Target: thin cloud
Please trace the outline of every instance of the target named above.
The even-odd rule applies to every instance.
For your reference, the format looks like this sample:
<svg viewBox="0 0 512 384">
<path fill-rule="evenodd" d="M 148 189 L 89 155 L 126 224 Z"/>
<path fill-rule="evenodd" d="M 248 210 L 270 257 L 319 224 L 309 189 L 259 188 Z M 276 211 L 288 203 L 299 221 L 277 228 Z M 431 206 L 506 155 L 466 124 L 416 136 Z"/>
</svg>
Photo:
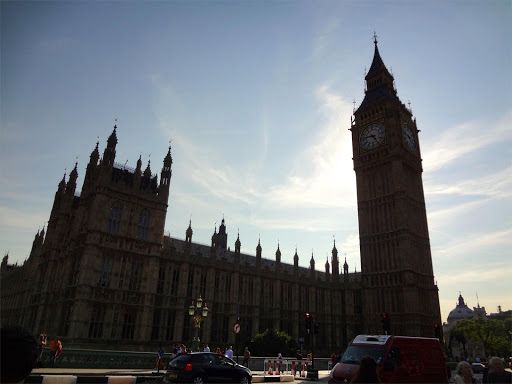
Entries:
<svg viewBox="0 0 512 384">
<path fill-rule="evenodd" d="M 423 145 L 424 150 L 423 152 L 424 168 L 430 172 L 434 172 L 453 162 L 460 157 L 496 142 L 512 141 L 512 131 L 510 128 L 510 121 L 512 118 L 512 112 L 509 112 L 497 121 L 470 121 L 459 124 L 446 130 L 438 136 L 438 139 L 432 142 L 428 142 Z"/>
<path fill-rule="evenodd" d="M 319 102 L 319 111 L 325 122 L 317 130 L 316 142 L 307 149 L 296 160 L 297 165 L 287 180 L 285 184 L 274 186 L 266 198 L 269 203 L 289 207 L 347 207 L 355 205 L 355 177 L 352 166 L 351 134 L 348 130 L 352 108 L 351 103 L 329 89 L 328 85 L 321 85 L 316 91 L 316 96 Z M 313 168 L 312 172 L 304 174 L 302 164 L 312 164 Z"/>
<path fill-rule="evenodd" d="M 466 259 L 468 254 L 476 254 L 480 252 L 487 252 L 497 246 L 502 247 L 501 249 L 505 249 L 510 250 L 512 247 L 512 229 L 503 229 L 505 230 L 485 233 L 479 233 L 477 237 L 473 234 L 464 237 L 460 237 L 455 241 L 443 244 L 441 249 L 435 249 L 433 252 L 444 255 L 449 255 L 452 262 L 457 259 Z"/>
<path fill-rule="evenodd" d="M 472 179 L 462 181 L 455 184 L 443 184 L 435 185 L 427 184 L 425 187 L 425 193 L 428 195 L 445 195 L 449 194 L 464 195 L 476 195 L 498 197 L 500 198 L 512 196 L 512 166 L 492 174 Z"/>
</svg>

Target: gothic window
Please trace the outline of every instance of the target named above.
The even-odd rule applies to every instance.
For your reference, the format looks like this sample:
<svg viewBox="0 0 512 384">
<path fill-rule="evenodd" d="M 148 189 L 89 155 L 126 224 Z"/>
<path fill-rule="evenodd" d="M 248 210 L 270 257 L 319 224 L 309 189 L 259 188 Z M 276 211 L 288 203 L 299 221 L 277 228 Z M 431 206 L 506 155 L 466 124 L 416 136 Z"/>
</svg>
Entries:
<svg viewBox="0 0 512 384">
<path fill-rule="evenodd" d="M 118 329 L 118 322 L 119 314 L 116 310 L 113 315 L 112 325 L 111 332 L 111 338 L 114 339 L 116 338 Z"/>
<path fill-rule="evenodd" d="M 187 285 L 187 297 L 189 297 L 189 298 L 193 296 L 193 286 L 194 276 L 194 272 L 191 268 L 189 271 Z"/>
<path fill-rule="evenodd" d="M 99 276 L 99 279 L 98 286 L 103 287 L 109 287 L 110 285 L 111 277 L 112 273 L 113 257 L 109 255 L 104 255 L 102 260 L 102 264 Z"/>
<path fill-rule="evenodd" d="M 89 327 L 88 338 L 101 338 L 103 335 L 103 325 L 105 313 L 105 309 L 103 305 L 95 304 L 92 309 Z"/>
<path fill-rule="evenodd" d="M 136 291 L 140 289 L 142 278 L 142 274 L 143 266 L 142 262 L 133 262 L 132 265 L 130 276 L 129 286 L 128 289 L 132 291 Z"/>
<path fill-rule="evenodd" d="M 108 218 L 107 232 L 113 234 L 117 234 L 119 231 L 122 212 L 122 208 L 119 206 L 115 205 L 111 207 L 109 219 Z"/>
<path fill-rule="evenodd" d="M 225 285 L 225 300 L 227 303 L 230 299 L 231 285 L 231 276 L 227 276 L 226 278 Z"/>
<path fill-rule="evenodd" d="M 271 281 L 269 281 L 268 292 L 269 306 L 272 307 L 274 306 L 274 297 L 273 282 Z"/>
<path fill-rule="evenodd" d="M 179 267 L 175 267 L 172 274 L 171 293 L 172 296 L 177 296 L 178 292 L 179 276 Z"/>
<path fill-rule="evenodd" d="M 362 312 L 362 301 L 361 292 L 357 291 L 359 292 L 354 292 L 354 297 L 353 295 L 354 301 L 354 313 L 357 314 L 361 314 Z"/>
<path fill-rule="evenodd" d="M 214 301 L 218 301 L 219 296 L 218 292 L 219 294 L 219 276 L 217 275 L 215 276 L 214 289 Z"/>
<path fill-rule="evenodd" d="M 200 283 L 200 293 L 201 297 L 205 297 L 206 295 L 206 272 L 204 271 L 201 272 Z"/>
<path fill-rule="evenodd" d="M 151 336 L 151 340 L 159 340 L 159 331 L 161 316 L 161 310 L 159 309 L 155 309 L 154 312 L 153 318 L 153 322 Z"/>
<path fill-rule="evenodd" d="M 143 210 L 139 215 L 138 229 L 137 234 L 137 238 L 143 240 L 147 240 L 148 236 L 149 222 L 149 211 L 145 210 Z"/>
<path fill-rule="evenodd" d="M 122 256 L 121 263 L 121 267 L 119 275 L 119 279 L 118 288 L 123 290 L 125 278 L 126 272 L 127 256 Z"/>
<path fill-rule="evenodd" d="M 175 318 L 175 311 L 168 310 L 168 314 L 166 328 L 166 334 L 165 338 L 168 342 L 169 341 L 173 340 L 174 336 Z"/>
<path fill-rule="evenodd" d="M 75 285 L 79 283 L 81 266 L 81 256 L 80 254 L 77 258 L 74 269 L 73 281 L 74 285 Z"/>
<path fill-rule="evenodd" d="M 133 340 L 134 336 L 135 326 L 136 316 L 136 312 L 133 310 L 127 310 L 124 315 L 122 327 L 122 331 L 121 338 L 125 340 Z"/>
<path fill-rule="evenodd" d="M 159 272 L 157 286 L 157 294 L 163 294 L 164 289 L 165 277 L 165 267 L 161 266 L 160 265 Z"/>
<path fill-rule="evenodd" d="M 64 314 L 62 332 L 62 336 L 67 336 L 69 331 L 71 321 L 71 317 L 73 312 L 73 303 L 71 302 L 72 303 L 67 303 L 64 305 L 63 312 Z"/>
<path fill-rule="evenodd" d="M 249 279 L 247 289 L 247 296 L 248 300 L 247 304 L 252 304 L 253 302 L 253 281 L 250 277 Z"/>
</svg>

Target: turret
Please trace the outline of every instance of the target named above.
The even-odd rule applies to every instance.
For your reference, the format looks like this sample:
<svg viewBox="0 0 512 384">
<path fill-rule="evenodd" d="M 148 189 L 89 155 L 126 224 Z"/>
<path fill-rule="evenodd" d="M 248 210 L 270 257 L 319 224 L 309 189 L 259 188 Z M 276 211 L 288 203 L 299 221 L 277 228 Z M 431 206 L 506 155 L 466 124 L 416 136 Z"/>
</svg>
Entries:
<svg viewBox="0 0 512 384">
<path fill-rule="evenodd" d="M 235 266 L 239 267 L 240 263 L 240 256 L 241 246 L 241 242 L 239 238 L 239 232 L 238 230 L 237 239 L 235 242 L 235 251 L 234 260 Z"/>
<path fill-rule="evenodd" d="M 348 274 L 349 268 L 348 264 L 347 263 L 346 257 L 345 256 L 345 261 L 343 266 L 343 270 L 345 275 Z"/>
<path fill-rule="evenodd" d="M 107 146 L 104 151 L 103 157 L 102 164 L 108 167 L 112 167 L 114 163 L 116 154 L 116 146 L 118 142 L 116 133 L 117 125 L 115 125 L 113 131 L 109 137 L 107 141 Z"/>
<path fill-rule="evenodd" d="M 77 162 L 76 162 L 74 167 L 69 176 L 69 178 L 68 182 L 66 186 L 66 193 L 69 197 L 73 197 L 76 189 L 76 181 L 78 176 L 77 167 Z"/>
<path fill-rule="evenodd" d="M 338 252 L 335 243 L 335 239 L 334 241 L 334 245 L 332 251 L 332 272 L 333 276 L 339 276 L 339 267 Z"/>
<path fill-rule="evenodd" d="M 279 241 L 278 243 L 278 247 L 275 254 L 276 258 L 276 263 L 279 265 L 281 262 L 281 253 L 279 245 Z"/>
<path fill-rule="evenodd" d="M 315 262 L 313 254 L 313 250 L 310 262 L 310 272 L 311 278 L 314 278 L 315 276 Z"/>
<path fill-rule="evenodd" d="M 90 155 L 90 160 L 87 166 L 85 175 L 84 182 L 82 189 L 82 193 L 89 189 L 90 185 L 92 188 L 93 181 L 97 172 L 98 163 L 99 157 L 99 152 L 98 148 L 99 144 L 99 141 L 97 141 L 96 145 Z"/>
<path fill-rule="evenodd" d="M 299 259 L 297 251 L 297 247 L 295 250 L 294 259 L 294 274 L 298 274 L 299 263 Z"/>
<path fill-rule="evenodd" d="M 191 227 L 191 221 L 190 219 L 189 225 L 186 231 L 186 243 L 190 243 L 189 244 L 192 242 L 192 237 L 193 231 Z"/>
<path fill-rule="evenodd" d="M 225 251 L 227 248 L 227 235 L 225 222 L 224 218 L 223 218 L 219 227 L 219 231 L 217 237 L 217 248 L 218 248 L 220 252 Z"/>
<path fill-rule="evenodd" d="M 237 239 L 235 243 L 235 253 L 236 253 L 240 254 L 241 248 L 241 242 L 239 238 L 239 233 L 238 231 Z"/>
<path fill-rule="evenodd" d="M 168 200 L 170 184 L 172 173 L 171 167 L 172 167 L 171 147 L 169 146 L 168 152 L 163 162 L 163 167 L 161 173 L 160 183 L 159 194 L 161 194 L 166 201 Z"/>
<path fill-rule="evenodd" d="M 262 265 L 261 264 L 262 248 L 260 242 L 260 238 L 259 238 L 257 247 L 256 248 L 256 265 L 258 268 Z"/>
</svg>

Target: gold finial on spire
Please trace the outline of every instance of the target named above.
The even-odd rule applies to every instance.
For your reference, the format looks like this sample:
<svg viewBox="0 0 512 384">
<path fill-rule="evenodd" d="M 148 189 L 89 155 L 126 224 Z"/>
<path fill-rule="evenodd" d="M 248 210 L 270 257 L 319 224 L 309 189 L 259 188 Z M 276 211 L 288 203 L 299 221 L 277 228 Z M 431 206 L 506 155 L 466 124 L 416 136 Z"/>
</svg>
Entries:
<svg viewBox="0 0 512 384">
<path fill-rule="evenodd" d="M 378 40 L 378 35 L 377 37 L 375 30 L 374 33 L 373 37 L 374 41 L 374 43 L 376 46 L 378 42 L 377 38 Z"/>
</svg>

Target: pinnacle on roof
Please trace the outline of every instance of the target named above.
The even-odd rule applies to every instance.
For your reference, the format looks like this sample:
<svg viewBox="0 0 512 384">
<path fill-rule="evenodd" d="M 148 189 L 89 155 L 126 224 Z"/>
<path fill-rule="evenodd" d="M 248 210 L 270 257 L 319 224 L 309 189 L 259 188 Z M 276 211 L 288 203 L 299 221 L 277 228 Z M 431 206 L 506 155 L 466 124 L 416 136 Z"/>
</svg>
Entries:
<svg viewBox="0 0 512 384">
<path fill-rule="evenodd" d="M 382 70 L 384 70 L 389 73 L 389 72 L 384 64 L 379 52 L 377 42 L 377 36 L 374 31 L 374 41 L 375 47 L 373 60 L 369 70 L 365 78 L 367 80 L 368 78 Z"/>
</svg>

